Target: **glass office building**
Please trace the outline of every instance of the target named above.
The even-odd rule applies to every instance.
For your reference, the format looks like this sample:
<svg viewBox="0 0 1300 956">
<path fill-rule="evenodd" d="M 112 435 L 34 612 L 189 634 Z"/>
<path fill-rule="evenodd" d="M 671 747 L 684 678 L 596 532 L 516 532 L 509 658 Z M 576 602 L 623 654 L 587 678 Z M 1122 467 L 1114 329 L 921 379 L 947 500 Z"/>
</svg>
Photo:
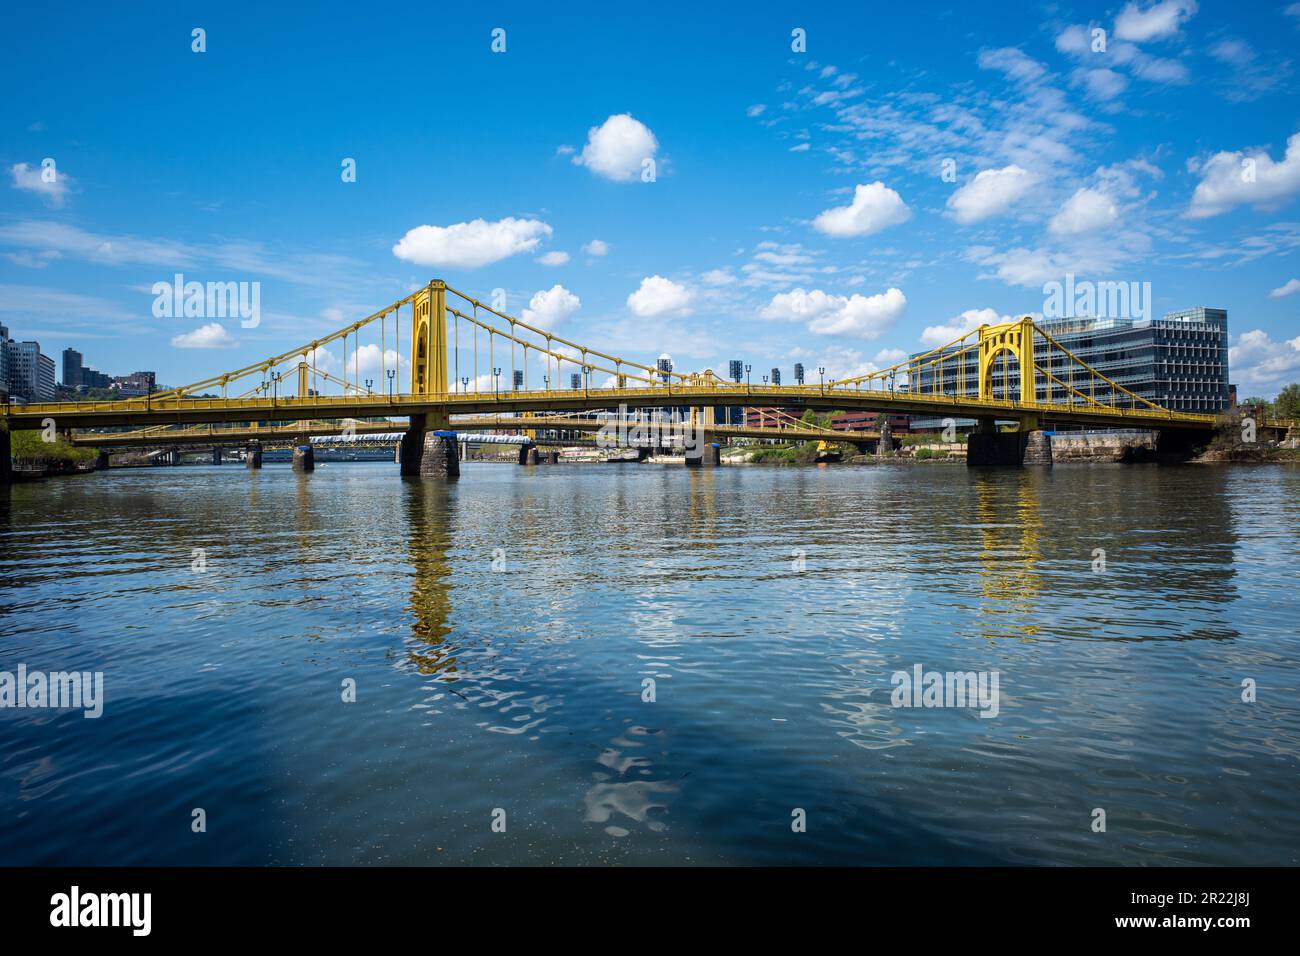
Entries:
<svg viewBox="0 0 1300 956">
<path fill-rule="evenodd" d="M 1227 311 L 1220 309 L 1197 307 L 1150 320 L 1076 318 L 1038 323 L 1053 339 L 1096 370 L 1137 395 L 1171 410 L 1212 413 L 1229 408 Z M 977 388 L 975 363 L 968 352 L 964 369 L 958 360 L 942 365 L 941 390 L 956 391 L 958 378 L 964 378 L 964 393 L 973 394 Z M 1019 398 L 1019 372 L 1013 359 L 1005 365 L 1000 359 L 993 367 L 994 397 Z M 1054 376 L 1068 383 L 1070 376 L 1067 356 L 1036 338 L 1035 353 L 1040 367 L 1050 367 Z M 923 368 L 919 377 L 919 391 L 928 392 L 934 390 L 936 367 Z M 1053 385 L 1051 401 L 1066 402 L 1065 386 Z M 1039 400 L 1047 400 L 1047 382 L 1039 375 Z M 925 420 L 916 420 L 914 427 L 925 428 Z"/>
</svg>

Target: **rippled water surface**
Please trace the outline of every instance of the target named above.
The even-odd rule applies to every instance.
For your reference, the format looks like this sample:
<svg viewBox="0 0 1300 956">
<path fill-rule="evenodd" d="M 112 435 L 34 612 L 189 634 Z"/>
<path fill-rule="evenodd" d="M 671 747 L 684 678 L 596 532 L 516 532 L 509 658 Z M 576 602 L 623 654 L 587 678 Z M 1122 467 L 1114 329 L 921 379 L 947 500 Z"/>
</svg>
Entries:
<svg viewBox="0 0 1300 956">
<path fill-rule="evenodd" d="M 392 464 L 327 464 L 306 477 L 274 464 L 257 473 L 233 466 L 122 471 L 0 488 L 0 669 L 103 671 L 106 705 L 98 721 L 70 711 L 0 709 L 0 863 L 458 863 L 1289 864 L 1300 856 L 1299 468 L 1104 466 L 983 472 L 953 466 L 687 469 L 660 465 L 521 467 L 471 462 L 453 485 L 399 479 Z M 893 708 L 891 674 L 921 664 L 925 670 L 999 672 L 999 716 L 958 708 Z M 207 833 L 191 832 L 194 808 L 206 811 Z M 1093 809 L 1106 810 L 1106 833 L 1092 832 Z M 1257 682 L 1257 701 L 1241 701 L 1245 679 Z M 342 701 L 344 680 L 355 680 L 356 703 Z M 806 833 L 791 827 L 797 809 L 806 812 Z"/>
</svg>

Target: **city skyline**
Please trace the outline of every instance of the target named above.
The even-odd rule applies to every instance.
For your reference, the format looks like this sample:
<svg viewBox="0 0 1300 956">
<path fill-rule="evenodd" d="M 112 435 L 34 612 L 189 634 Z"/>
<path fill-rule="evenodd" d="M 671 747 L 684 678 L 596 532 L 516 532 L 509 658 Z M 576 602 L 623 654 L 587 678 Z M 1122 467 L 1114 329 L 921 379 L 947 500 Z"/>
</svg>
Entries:
<svg viewBox="0 0 1300 956">
<path fill-rule="evenodd" d="M 1232 316 L 1230 371 L 1242 394 L 1273 394 L 1298 375 L 1300 127 L 1290 49 L 1300 27 L 1300 4 L 1278 3 L 1244 19 L 1221 5 L 1167 0 L 1157 3 L 1042 5 L 1034 18 L 937 4 L 901 11 L 816 13 L 760 5 L 742 22 L 685 7 L 604 16 L 599 37 L 521 7 L 489 17 L 405 11 L 406 35 L 443 37 L 431 58 L 384 54 L 387 25 L 360 22 L 349 32 L 317 30 L 274 12 L 81 11 L 82 39 L 45 37 L 18 11 L 34 42 L 12 54 L 1 153 L 7 180 L 0 222 L 0 321 L 55 355 L 72 346 L 99 368 L 154 367 L 164 381 L 183 383 L 273 353 L 372 312 L 435 276 L 452 279 L 485 299 L 503 288 L 510 313 L 591 344 L 616 343 L 643 361 L 667 351 L 679 369 L 725 368 L 737 356 L 759 368 L 826 367 L 828 377 L 864 372 L 1003 317 L 1045 312 L 1045 284 L 1071 277 L 1148 284 L 1153 315 L 1205 306 Z M 156 315 L 156 284 L 184 280 L 259 284 L 259 321 Z M 54 74 L 43 68 L 56 41 L 79 48 Z M 380 71 L 323 64 L 385 62 Z M 347 15 L 326 4 L 322 20 Z"/>
</svg>

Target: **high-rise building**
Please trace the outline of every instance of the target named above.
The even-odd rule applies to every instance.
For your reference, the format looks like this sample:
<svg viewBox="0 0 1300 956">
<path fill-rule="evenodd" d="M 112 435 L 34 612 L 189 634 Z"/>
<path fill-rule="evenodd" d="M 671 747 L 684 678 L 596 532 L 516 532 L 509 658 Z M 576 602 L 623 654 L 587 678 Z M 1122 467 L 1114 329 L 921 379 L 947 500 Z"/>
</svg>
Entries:
<svg viewBox="0 0 1300 956">
<path fill-rule="evenodd" d="M 781 382 L 781 372 L 779 368 L 773 367 L 771 370 L 771 384 L 780 386 Z"/>
<path fill-rule="evenodd" d="M 805 373 L 804 366 L 800 363 L 796 363 L 794 366 L 795 383 L 802 386 L 805 382 Z"/>
<path fill-rule="evenodd" d="M 10 378 L 10 343 L 7 327 L 0 323 L 0 402 L 7 402 L 10 392 L 9 384 Z"/>
<path fill-rule="evenodd" d="M 524 371 L 521 369 L 515 369 L 513 372 L 513 390 L 522 390 L 524 383 Z"/>
<path fill-rule="evenodd" d="M 570 377 L 571 389 L 578 390 L 582 388 L 582 376 L 578 373 L 571 373 Z"/>
<path fill-rule="evenodd" d="M 730 360 L 729 365 L 729 373 L 731 380 L 737 383 L 742 381 L 744 374 L 744 366 L 742 360 Z"/>
<path fill-rule="evenodd" d="M 10 362 L 9 384 L 11 394 L 30 402 L 52 401 L 55 397 L 55 365 L 50 357 L 41 353 L 39 342 L 25 341 L 20 343 L 12 343 L 9 348 Z"/>
<path fill-rule="evenodd" d="M 667 384 L 670 380 L 673 365 L 671 357 L 665 353 L 660 356 L 656 363 L 656 365 L 663 383 Z"/>
<path fill-rule="evenodd" d="M 1173 411 L 1212 413 L 1230 407 L 1227 314 L 1223 309 L 1197 307 L 1150 320 L 1075 318 L 1040 323 L 1040 327 L 1080 360 L 1138 396 Z M 1051 389 L 1040 374 L 1039 399 L 1063 403 L 1067 401 L 1070 362 L 1064 354 L 1036 335 L 1035 344 L 1036 364 L 1051 368 L 1053 376 L 1065 384 L 1052 384 Z M 971 394 L 978 390 L 976 362 L 956 359 L 942 363 L 943 390 Z M 993 367 L 993 397 L 1019 397 L 1019 371 L 1014 361 L 998 362 Z M 935 366 L 924 367 L 912 387 L 920 391 L 932 391 L 935 386 Z"/>
<path fill-rule="evenodd" d="M 63 362 L 62 384 L 68 388 L 76 388 L 82 384 L 81 377 L 83 357 L 81 353 L 71 348 L 65 348 L 62 354 Z"/>
</svg>

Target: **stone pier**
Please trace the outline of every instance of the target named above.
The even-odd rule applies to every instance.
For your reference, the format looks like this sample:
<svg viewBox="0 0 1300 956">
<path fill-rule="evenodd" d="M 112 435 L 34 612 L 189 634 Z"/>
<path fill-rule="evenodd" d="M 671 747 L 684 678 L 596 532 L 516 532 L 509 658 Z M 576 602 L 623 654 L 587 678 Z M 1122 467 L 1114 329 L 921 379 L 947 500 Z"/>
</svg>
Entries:
<svg viewBox="0 0 1300 956">
<path fill-rule="evenodd" d="M 419 468 L 420 477 L 454 478 L 459 476 L 459 447 L 455 432 L 439 430 L 425 433 Z"/>
<path fill-rule="evenodd" d="M 314 450 L 307 436 L 300 436 L 294 443 L 292 458 L 292 468 L 294 472 L 309 473 L 314 471 Z"/>
<path fill-rule="evenodd" d="M 690 468 L 713 467 L 720 465 L 720 446 L 716 444 L 702 444 L 697 455 L 692 455 L 688 452 L 684 459 L 686 467 Z"/>
<path fill-rule="evenodd" d="M 1026 442 L 1023 458 L 1023 464 L 1027 466 L 1040 466 L 1051 467 L 1053 463 L 1052 436 L 1041 430 L 1032 430 L 1027 433 Z"/>
<path fill-rule="evenodd" d="M 245 460 L 246 468 L 251 469 L 260 469 L 262 466 L 262 446 L 260 441 L 254 440 L 248 442 L 246 446 L 246 455 Z"/>
<path fill-rule="evenodd" d="M 887 419 L 880 427 L 880 436 L 877 443 L 876 452 L 877 458 L 883 458 L 892 457 L 894 452 L 894 442 L 892 434 L 892 429 Z"/>
<path fill-rule="evenodd" d="M 108 470 L 110 466 L 110 453 L 106 450 L 100 450 L 97 454 L 94 467 L 96 471 L 101 471 Z"/>
<path fill-rule="evenodd" d="M 528 444 L 520 444 L 518 451 L 518 464 L 522 466 L 529 464 L 529 451 L 535 449 L 535 446 Z"/>
<path fill-rule="evenodd" d="M 212 465 L 219 465 L 223 464 L 223 449 L 219 446 L 214 446 L 212 450 Z"/>
</svg>

